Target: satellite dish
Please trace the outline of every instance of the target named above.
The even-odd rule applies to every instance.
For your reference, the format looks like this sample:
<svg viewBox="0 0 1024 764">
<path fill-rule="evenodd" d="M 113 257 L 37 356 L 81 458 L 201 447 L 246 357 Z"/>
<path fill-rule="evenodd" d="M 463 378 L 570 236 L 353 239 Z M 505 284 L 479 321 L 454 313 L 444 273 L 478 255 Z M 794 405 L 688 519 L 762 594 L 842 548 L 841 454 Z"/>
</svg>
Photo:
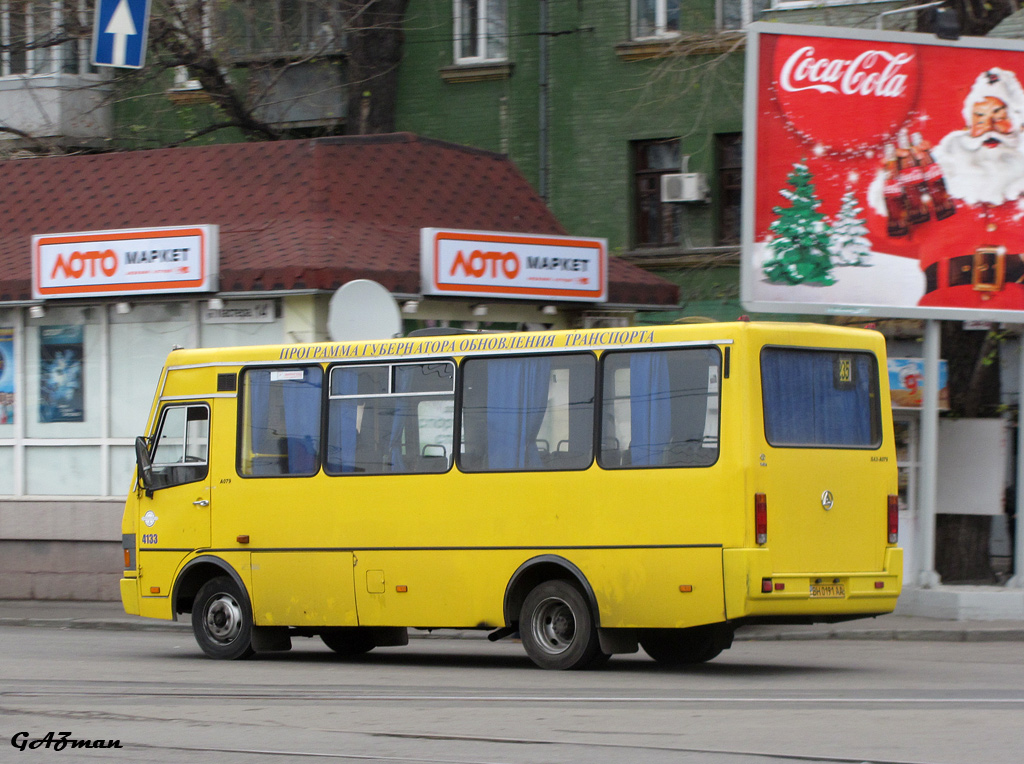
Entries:
<svg viewBox="0 0 1024 764">
<path fill-rule="evenodd" d="M 351 341 L 381 339 L 389 339 L 400 335 L 402 328 L 401 312 L 396 301 L 385 287 L 372 280 L 361 279 L 346 283 L 335 292 L 329 303 L 327 327 L 330 338 L 334 341 Z"/>
</svg>

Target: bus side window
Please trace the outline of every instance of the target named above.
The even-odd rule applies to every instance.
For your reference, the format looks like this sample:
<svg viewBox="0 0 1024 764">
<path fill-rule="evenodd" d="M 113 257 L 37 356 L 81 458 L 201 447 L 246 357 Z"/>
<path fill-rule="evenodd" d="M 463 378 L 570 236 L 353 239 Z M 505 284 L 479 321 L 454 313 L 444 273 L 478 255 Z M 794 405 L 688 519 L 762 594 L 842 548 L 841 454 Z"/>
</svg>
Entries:
<svg viewBox="0 0 1024 764">
<path fill-rule="evenodd" d="M 688 467 L 709 466 L 717 461 L 719 449 L 720 354 L 715 347 L 674 350 L 610 352 L 603 357 L 603 402 L 600 465 L 607 469 L 635 467 Z"/>
<path fill-rule="evenodd" d="M 315 475 L 319 471 L 320 451 L 321 395 L 323 371 L 319 366 L 245 370 L 242 379 L 242 415 L 241 442 L 238 451 L 238 470 L 241 475 L 251 477 L 306 476 Z"/>
<path fill-rule="evenodd" d="M 332 475 L 357 474 L 406 474 L 447 472 L 450 467 L 454 437 L 454 391 L 455 365 L 451 360 L 427 363 L 406 363 L 334 366 L 330 371 L 327 440 L 325 471 Z"/>
<path fill-rule="evenodd" d="M 582 354 L 469 359 L 463 363 L 463 437 L 459 459 L 460 469 L 467 472 L 502 471 L 565 470 L 587 469 L 593 461 L 595 374 L 596 360 L 592 354 Z"/>
<path fill-rule="evenodd" d="M 153 468 L 153 488 L 164 488 L 193 482 L 204 479 L 208 472 L 209 427 L 209 409 L 204 405 L 173 405 L 163 410 L 151 457 Z"/>
</svg>

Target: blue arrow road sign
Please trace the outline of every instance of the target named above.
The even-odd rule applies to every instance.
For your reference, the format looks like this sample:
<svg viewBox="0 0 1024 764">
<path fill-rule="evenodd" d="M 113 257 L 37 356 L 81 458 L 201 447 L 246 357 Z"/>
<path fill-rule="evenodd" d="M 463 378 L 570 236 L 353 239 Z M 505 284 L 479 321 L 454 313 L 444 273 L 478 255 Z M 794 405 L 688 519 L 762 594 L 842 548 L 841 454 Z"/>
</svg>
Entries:
<svg viewBox="0 0 1024 764">
<path fill-rule="evenodd" d="M 93 36 L 92 63 L 97 66 L 105 66 L 129 68 L 142 68 L 144 64 L 150 9 L 150 0 L 97 0 Z"/>
</svg>

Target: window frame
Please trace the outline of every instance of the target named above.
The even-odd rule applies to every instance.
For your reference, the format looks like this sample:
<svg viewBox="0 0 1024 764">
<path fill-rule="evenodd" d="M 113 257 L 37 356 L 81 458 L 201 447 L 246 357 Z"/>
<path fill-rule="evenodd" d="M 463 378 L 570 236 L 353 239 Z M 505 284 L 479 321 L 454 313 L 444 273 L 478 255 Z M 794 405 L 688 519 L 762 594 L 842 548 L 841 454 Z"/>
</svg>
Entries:
<svg viewBox="0 0 1024 764">
<path fill-rule="evenodd" d="M 209 464 L 212 410 L 208 402 L 202 401 L 172 401 L 164 404 L 160 410 L 157 426 L 149 443 L 149 455 L 153 470 L 154 485 L 147 486 L 147 490 L 160 490 L 202 481 L 209 476 Z M 178 410 L 185 410 L 184 430 L 181 448 L 182 460 L 173 462 L 158 462 L 156 459 L 169 413 Z M 190 409 L 201 409 L 206 413 L 205 459 L 189 462 L 188 458 Z"/>
<path fill-rule="evenodd" d="M 682 140 L 677 137 L 630 141 L 633 196 L 631 211 L 631 230 L 634 249 L 679 248 L 683 242 L 683 212 L 681 204 L 661 201 L 661 177 L 669 174 L 680 173 L 682 165 Z M 648 167 L 647 150 L 659 144 L 673 145 L 679 157 L 676 167 Z M 653 237 L 646 222 L 648 217 L 645 213 L 648 203 L 657 203 L 658 223 L 657 237 Z M 653 189 L 644 189 L 645 185 L 653 178 Z M 666 238 L 666 233 L 678 235 Z"/>
<path fill-rule="evenodd" d="M 235 447 L 235 472 L 242 479 L 307 478 L 315 476 L 322 470 L 325 420 L 324 411 L 324 368 L 319 364 L 274 364 L 245 366 L 237 373 L 237 397 L 238 401 L 236 442 Z M 249 416 L 247 392 L 250 388 L 248 377 L 249 373 L 264 371 L 269 372 L 282 371 L 309 370 L 314 369 L 320 371 L 319 420 L 316 431 L 319 439 L 318 448 L 314 461 L 314 470 L 307 472 L 287 472 L 280 474 L 262 474 L 242 471 L 243 456 L 247 447 L 250 458 L 255 456 L 253 444 L 247 442 L 251 435 L 251 420 Z M 287 459 L 288 453 L 276 455 Z"/>
<path fill-rule="evenodd" d="M 19 79 L 39 77 L 51 77 L 62 74 L 77 75 L 96 72 L 89 62 L 89 37 L 72 39 L 58 45 L 30 48 L 28 43 L 35 43 L 37 20 L 41 11 L 46 18 L 43 37 L 49 36 L 54 30 L 65 29 L 67 17 L 74 17 L 76 22 L 86 28 L 92 28 L 91 18 L 85 0 L 50 0 L 46 2 L 19 2 L 15 0 L 0 0 L 0 45 L 9 46 L 14 42 L 11 27 L 12 12 L 19 7 L 24 10 L 22 16 L 25 46 L 21 51 L 5 49 L 0 56 L 0 79 Z M 23 59 L 17 63 L 18 71 L 12 71 L 16 64 L 12 60 L 12 55 L 19 55 Z"/>
<path fill-rule="evenodd" d="M 766 443 L 773 448 L 857 451 L 876 451 L 881 448 L 884 442 L 882 405 L 879 379 L 881 366 L 876 354 L 867 349 L 774 345 L 765 345 L 759 350 L 758 365 L 758 382 L 760 386 L 762 418 L 762 429 Z M 764 367 L 763 362 L 765 351 L 784 351 L 828 353 L 834 357 L 843 354 L 870 358 L 874 373 L 869 380 L 869 400 L 873 401 L 869 425 L 872 438 L 872 443 L 858 445 L 807 443 L 792 443 L 774 442 L 769 435 L 768 418 L 767 393 L 764 381 Z"/>
<path fill-rule="evenodd" d="M 742 238 L 742 214 L 743 132 L 732 132 L 730 133 L 718 133 L 714 135 L 716 164 L 715 168 L 717 185 L 715 204 L 715 225 L 716 243 L 720 246 L 739 246 Z M 726 220 L 726 210 L 735 210 L 736 215 L 734 224 Z M 732 164 L 727 158 L 738 152 L 738 164 Z M 729 204 L 730 200 L 735 200 L 735 204 Z"/>
<path fill-rule="evenodd" d="M 329 365 L 325 371 L 325 404 L 322 409 L 322 421 L 323 425 L 321 467 L 325 475 L 332 477 L 421 475 L 428 474 L 444 474 L 451 471 L 455 464 L 455 453 L 458 447 L 457 436 L 459 373 L 459 365 L 452 357 L 406 361 L 385 360 L 363 363 L 338 363 Z M 447 467 L 442 471 L 404 470 L 400 471 L 350 472 L 333 470 L 326 455 L 330 445 L 331 401 L 407 398 L 434 398 L 441 400 L 451 396 L 453 410 L 450 446 L 451 453 L 447 454 Z M 395 392 L 395 369 L 402 367 L 414 367 L 444 365 L 451 367 L 452 389 L 448 391 L 408 392 Z M 352 370 L 370 368 L 387 368 L 387 391 L 382 393 L 332 394 L 333 374 L 337 369 Z"/>
<path fill-rule="evenodd" d="M 456 415 L 455 426 L 456 430 L 455 455 L 454 463 L 462 474 L 546 474 L 556 472 L 581 472 L 592 468 L 596 461 L 600 410 L 600 388 L 601 359 L 592 351 L 568 351 L 570 352 L 513 354 L 505 355 L 477 355 L 461 358 L 459 376 L 457 382 Z M 463 453 L 464 435 L 466 374 L 464 368 L 467 363 L 497 360 L 546 358 L 554 360 L 569 357 L 582 357 L 589 358 L 593 364 L 591 410 L 590 425 L 589 460 L 583 466 L 510 469 L 471 469 L 466 467 Z M 572 401 L 568 404 L 571 412 Z"/>
<path fill-rule="evenodd" d="M 476 16 L 472 21 L 473 30 L 463 29 L 467 25 L 463 10 L 464 0 L 453 0 L 453 60 L 456 65 L 469 65 L 491 63 L 500 63 L 508 61 L 508 0 L 478 0 Z M 488 27 L 491 20 L 491 2 L 498 2 L 502 6 L 498 10 L 503 17 L 504 31 L 500 36 L 505 39 L 504 50 L 498 55 L 491 54 L 488 48 Z M 475 55 L 467 56 L 462 53 L 463 42 L 472 37 L 474 41 L 473 48 Z"/>
<path fill-rule="evenodd" d="M 599 399 L 596 461 L 601 468 L 608 471 L 667 469 L 707 469 L 719 464 L 722 452 L 722 418 L 726 361 L 722 347 L 714 343 L 660 347 L 611 349 L 602 354 L 598 380 L 599 390 Z M 605 464 L 603 457 L 605 449 L 604 415 L 606 400 L 606 390 L 605 383 L 607 362 L 609 358 L 642 353 L 664 353 L 686 351 L 690 350 L 709 350 L 717 353 L 718 384 L 715 459 L 707 464 L 696 464 L 618 465 Z M 630 449 L 628 443 L 626 449 L 616 449 L 621 451 Z"/>
<path fill-rule="evenodd" d="M 672 39 L 680 36 L 681 29 L 668 29 L 668 21 L 670 16 L 669 9 L 670 4 L 675 4 L 676 23 L 681 26 L 681 22 L 683 6 L 683 0 L 655 0 L 653 34 L 641 34 L 640 6 L 641 0 L 631 0 L 631 39 L 636 40 L 661 40 Z"/>
</svg>

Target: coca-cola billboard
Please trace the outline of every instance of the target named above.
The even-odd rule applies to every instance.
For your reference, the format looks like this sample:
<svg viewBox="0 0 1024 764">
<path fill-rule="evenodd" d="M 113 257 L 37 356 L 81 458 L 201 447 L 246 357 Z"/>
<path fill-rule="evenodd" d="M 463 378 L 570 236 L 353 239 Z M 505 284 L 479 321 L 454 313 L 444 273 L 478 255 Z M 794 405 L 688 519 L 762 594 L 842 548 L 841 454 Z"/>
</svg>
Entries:
<svg viewBox="0 0 1024 764">
<path fill-rule="evenodd" d="M 751 25 L 748 42 L 743 276 L 742 297 L 749 310 L 913 317 L 999 318 L 1020 323 L 1024 318 L 1007 314 L 1024 310 L 1024 60 L 1024 43 L 983 39 L 944 41 L 929 35 L 757 23 Z"/>
</svg>

